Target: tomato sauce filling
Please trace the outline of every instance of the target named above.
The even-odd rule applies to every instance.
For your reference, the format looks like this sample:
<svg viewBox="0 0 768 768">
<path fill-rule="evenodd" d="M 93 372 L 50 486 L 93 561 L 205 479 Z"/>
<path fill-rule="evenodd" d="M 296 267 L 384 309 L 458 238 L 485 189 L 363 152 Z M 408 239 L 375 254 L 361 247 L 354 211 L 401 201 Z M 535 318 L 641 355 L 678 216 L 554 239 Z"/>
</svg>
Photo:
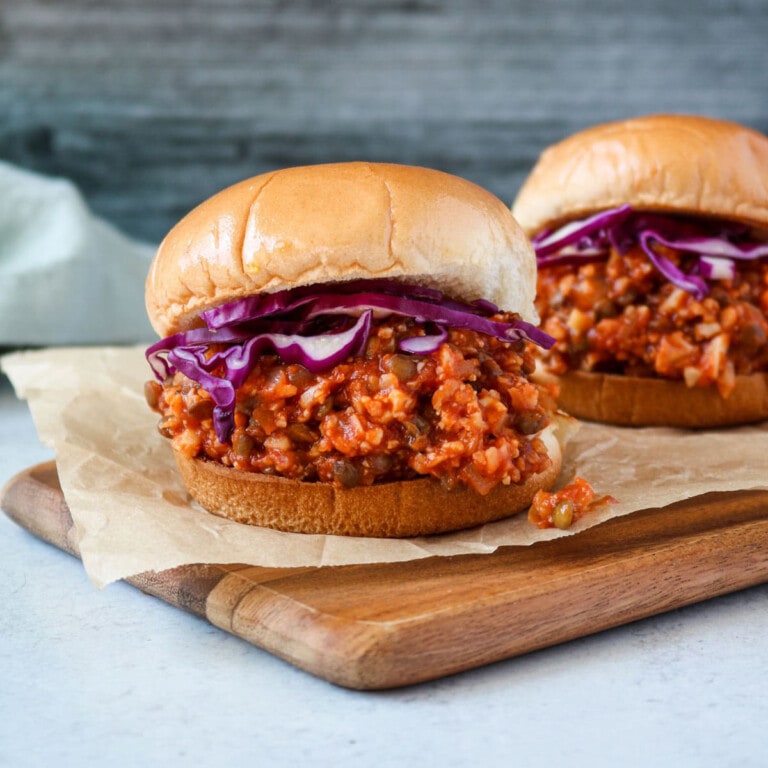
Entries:
<svg viewBox="0 0 768 768">
<path fill-rule="evenodd" d="M 598 497 L 590 483 L 577 476 L 573 481 L 558 491 L 552 492 L 540 490 L 535 494 L 528 512 L 528 520 L 541 529 L 551 528 L 568 529 L 577 521 L 593 510 L 604 505 L 616 503 L 616 499 L 607 495 Z"/>
<path fill-rule="evenodd" d="M 398 340 L 424 334 L 423 328 L 410 318 L 392 317 L 375 321 L 364 353 L 317 375 L 298 364 L 286 364 L 276 355 L 261 355 L 236 395 L 235 426 L 227 442 L 218 441 L 213 424 L 213 402 L 207 390 L 177 371 L 162 384 L 147 381 L 145 392 L 149 405 L 160 414 L 159 432 L 172 440 L 174 448 L 190 458 L 205 458 L 242 470 L 312 482 L 317 481 L 348 487 L 432 476 L 449 488 L 463 483 L 483 495 L 499 484 L 518 484 L 552 466 L 544 444 L 537 435 L 548 423 L 552 405 L 550 394 L 527 379 L 535 366 L 533 345 L 526 342 L 506 343 L 474 331 L 454 329 L 436 352 L 424 356 L 397 352 Z M 500 312 L 494 319 L 510 321 L 516 316 Z"/>
<path fill-rule="evenodd" d="M 571 371 L 602 372 L 683 380 L 689 386 L 716 386 L 724 398 L 734 389 L 736 375 L 768 371 L 768 261 L 739 262 L 734 279 L 713 282 L 710 293 L 700 300 L 666 280 L 638 246 L 621 255 L 614 250 L 606 260 L 574 266 L 552 266 L 539 268 L 537 306 L 544 330 L 557 340 L 551 350 L 542 353 L 548 370 L 558 375 Z M 669 248 L 658 247 L 658 251 L 687 273 L 692 269 L 693 258 Z"/>
</svg>

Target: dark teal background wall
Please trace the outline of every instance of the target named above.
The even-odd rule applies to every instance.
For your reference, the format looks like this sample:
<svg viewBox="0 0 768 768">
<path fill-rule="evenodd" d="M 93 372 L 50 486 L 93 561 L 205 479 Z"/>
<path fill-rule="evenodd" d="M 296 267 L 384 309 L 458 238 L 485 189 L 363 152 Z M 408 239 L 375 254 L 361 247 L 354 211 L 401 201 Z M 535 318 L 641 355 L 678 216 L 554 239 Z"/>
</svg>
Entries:
<svg viewBox="0 0 768 768">
<path fill-rule="evenodd" d="M 728 117 L 768 132 L 768 3 L 763 0 L 651 0 L 647 2 L 609 2 L 605 0 L 481 0 L 477 2 L 402 0 L 264 2 L 252 0 L 1 0 L 0 5 L 0 158 L 43 172 L 66 175 L 78 183 L 94 209 L 133 235 L 156 241 L 181 214 L 225 184 L 278 166 L 352 159 L 384 160 L 429 165 L 465 176 L 510 201 L 541 149 L 547 144 L 592 123 L 649 112 L 684 111 Z"/>
</svg>

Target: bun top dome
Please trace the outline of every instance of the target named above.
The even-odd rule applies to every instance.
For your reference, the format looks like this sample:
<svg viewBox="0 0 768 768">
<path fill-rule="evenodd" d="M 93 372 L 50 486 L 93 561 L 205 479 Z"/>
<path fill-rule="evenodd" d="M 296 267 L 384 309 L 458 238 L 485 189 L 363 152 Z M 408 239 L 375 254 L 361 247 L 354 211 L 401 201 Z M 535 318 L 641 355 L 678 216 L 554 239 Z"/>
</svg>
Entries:
<svg viewBox="0 0 768 768">
<path fill-rule="evenodd" d="M 629 203 L 636 209 L 709 216 L 744 222 L 753 226 L 768 227 L 768 137 L 736 123 L 696 116 L 672 115 L 655 115 L 600 125 L 573 135 L 545 150 L 521 189 L 512 207 L 514 216 L 529 235 L 591 213 Z"/>
<path fill-rule="evenodd" d="M 461 300 L 487 299 L 536 323 L 534 305 L 536 266 L 532 248 L 508 208 L 494 195 L 467 181 L 439 171 L 399 165 L 354 162 L 290 168 L 257 176 L 225 189 L 195 208 L 170 231 L 159 247 L 146 282 L 146 305 L 151 323 L 161 336 L 196 326 L 204 309 L 246 296 L 310 284 L 370 278 L 398 279 L 433 287 Z"/>
</svg>

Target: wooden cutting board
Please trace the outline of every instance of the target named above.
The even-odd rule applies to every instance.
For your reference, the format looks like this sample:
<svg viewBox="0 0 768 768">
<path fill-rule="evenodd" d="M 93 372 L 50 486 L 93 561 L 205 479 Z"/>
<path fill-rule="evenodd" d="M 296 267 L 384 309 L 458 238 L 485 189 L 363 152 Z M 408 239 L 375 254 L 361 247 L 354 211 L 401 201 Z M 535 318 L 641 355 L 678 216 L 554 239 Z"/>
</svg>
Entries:
<svg viewBox="0 0 768 768">
<path fill-rule="evenodd" d="M 406 563 L 299 569 L 262 568 L 235 564 L 185 566 L 157 573 L 145 573 L 127 580 L 145 592 L 190 612 L 318 676 L 349 688 L 372 689 L 402 686 L 458 672 L 562 642 L 759 583 L 768 581 L 768 492 L 710 494 L 663 509 L 648 510 L 608 522 L 577 535 L 528 547 L 506 548 L 490 555 L 433 558 Z M 31 468 L 12 479 L 3 491 L 0 506 L 10 518 L 37 536 L 76 556 L 71 517 L 61 492 L 53 462 Z"/>
</svg>

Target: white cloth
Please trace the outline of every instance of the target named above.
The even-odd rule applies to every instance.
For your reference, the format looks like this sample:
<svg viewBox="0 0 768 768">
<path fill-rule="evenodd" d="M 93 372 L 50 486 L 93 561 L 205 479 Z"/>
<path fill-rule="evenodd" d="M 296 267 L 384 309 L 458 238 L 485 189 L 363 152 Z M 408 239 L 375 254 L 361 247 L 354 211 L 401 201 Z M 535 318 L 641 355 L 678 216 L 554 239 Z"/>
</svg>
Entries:
<svg viewBox="0 0 768 768">
<path fill-rule="evenodd" d="M 0 162 L 0 346 L 121 343 L 150 341 L 156 337 L 149 324 L 144 307 L 144 283 L 154 249 L 149 245 L 132 240 L 93 214 L 74 185 L 69 180 L 49 178 Z"/>
</svg>

